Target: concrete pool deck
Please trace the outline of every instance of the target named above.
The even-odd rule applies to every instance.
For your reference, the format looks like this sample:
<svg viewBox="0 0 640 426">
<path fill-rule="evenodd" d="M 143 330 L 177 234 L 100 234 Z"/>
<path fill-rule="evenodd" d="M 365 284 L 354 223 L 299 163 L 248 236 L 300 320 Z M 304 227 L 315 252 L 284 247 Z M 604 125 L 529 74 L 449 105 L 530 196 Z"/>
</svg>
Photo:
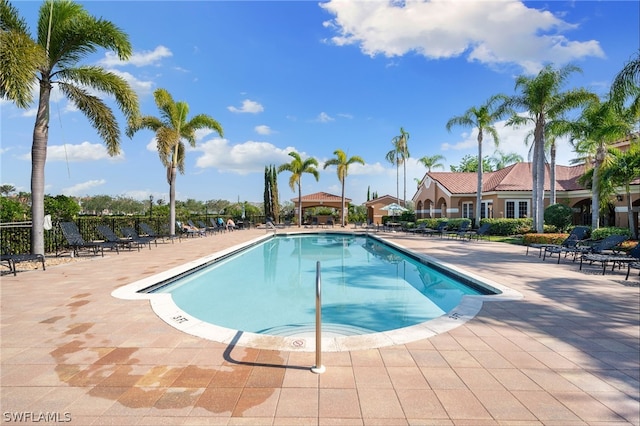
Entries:
<svg viewBox="0 0 640 426">
<path fill-rule="evenodd" d="M 70 424 L 123 425 L 458 425 L 640 425 L 640 289 L 637 271 L 625 282 L 626 271 L 617 270 L 602 276 L 597 264 L 579 272 L 577 263 L 544 261 L 524 247 L 484 241 L 472 242 L 393 233 L 377 234 L 400 245 L 441 260 L 518 291 L 525 297 L 519 300 L 485 302 L 477 315 L 458 327 L 426 339 L 374 349 L 324 353 L 321 361 L 327 372 L 316 375 L 309 370 L 315 363 L 314 352 L 265 350 L 215 342 L 185 334 L 156 317 L 147 300 L 121 300 L 110 295 L 117 288 L 265 234 L 265 230 L 255 229 L 184 240 L 134 252 L 105 253 L 105 257 L 88 257 L 67 264 L 1 277 L 0 398 L 3 424 L 30 418 L 40 425 L 70 419 Z"/>
</svg>

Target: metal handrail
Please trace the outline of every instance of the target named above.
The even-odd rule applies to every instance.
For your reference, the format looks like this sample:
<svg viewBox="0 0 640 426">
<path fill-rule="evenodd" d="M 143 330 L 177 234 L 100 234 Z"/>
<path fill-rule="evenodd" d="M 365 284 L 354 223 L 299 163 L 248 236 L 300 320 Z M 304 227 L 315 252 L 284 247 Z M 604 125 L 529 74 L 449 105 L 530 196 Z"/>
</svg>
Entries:
<svg viewBox="0 0 640 426">
<path fill-rule="evenodd" d="M 322 365 L 321 356 L 322 351 L 321 342 L 321 308 L 322 304 L 321 299 L 321 283 L 320 262 L 318 260 L 316 270 L 316 359 L 315 366 L 311 368 L 311 371 L 317 374 L 321 374 L 325 372 L 326 368 Z"/>
</svg>

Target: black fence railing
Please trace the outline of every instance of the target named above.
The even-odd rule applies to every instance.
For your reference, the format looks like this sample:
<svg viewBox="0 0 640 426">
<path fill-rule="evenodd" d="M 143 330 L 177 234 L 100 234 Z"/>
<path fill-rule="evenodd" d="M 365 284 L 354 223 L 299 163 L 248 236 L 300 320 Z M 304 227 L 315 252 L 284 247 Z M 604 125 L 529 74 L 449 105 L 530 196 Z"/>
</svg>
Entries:
<svg viewBox="0 0 640 426">
<path fill-rule="evenodd" d="M 129 216 L 80 216 L 74 220 L 78 227 L 82 236 L 87 241 L 104 239 L 96 230 L 97 225 L 105 225 L 112 229 L 117 235 L 121 236 L 120 227 L 134 227 L 138 233 L 145 234 L 140 228 L 140 223 L 147 223 L 159 235 L 168 233 L 169 227 L 168 217 Z M 0 240 L 3 247 L 8 247 L 13 253 L 31 253 L 31 222 L 0 223 Z M 65 249 L 66 243 L 58 222 L 54 222 L 52 229 L 44 231 L 45 254 L 57 254 Z M 247 218 L 235 218 L 236 221 L 243 221 L 249 228 L 255 224 L 264 222 L 264 215 Z M 193 215 L 189 217 L 196 224 L 201 221 L 208 225 L 211 223 L 209 219 L 217 217 L 216 215 L 206 215 Z"/>
</svg>

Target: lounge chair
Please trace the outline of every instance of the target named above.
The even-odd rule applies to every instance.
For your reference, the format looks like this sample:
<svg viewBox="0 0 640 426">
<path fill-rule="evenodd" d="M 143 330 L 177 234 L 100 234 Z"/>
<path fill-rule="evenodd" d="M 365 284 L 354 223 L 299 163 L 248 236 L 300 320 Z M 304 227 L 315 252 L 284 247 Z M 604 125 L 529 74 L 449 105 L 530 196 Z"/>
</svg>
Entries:
<svg viewBox="0 0 640 426">
<path fill-rule="evenodd" d="M 148 224 L 142 221 L 139 225 L 140 229 L 144 235 L 141 236 L 146 236 L 153 237 L 156 242 L 159 240 L 163 242 L 168 239 L 173 243 L 176 236 L 171 236 L 167 230 L 165 233 L 158 233 Z"/>
<path fill-rule="evenodd" d="M 60 226 L 68 247 L 72 250 L 71 252 L 72 256 L 78 256 L 81 250 L 87 250 L 97 255 L 99 251 L 103 257 L 104 255 L 104 248 L 107 248 L 118 251 L 118 244 L 113 242 L 105 241 L 101 242 L 91 241 L 86 241 L 83 239 L 77 226 L 74 222 L 60 222 Z"/>
<path fill-rule="evenodd" d="M 471 230 L 466 233 L 465 237 L 469 239 L 469 240 L 474 239 L 479 240 L 484 237 L 486 237 L 489 241 L 490 239 L 490 234 L 491 224 L 489 223 L 484 223 L 476 230 Z"/>
<path fill-rule="evenodd" d="M 410 233 L 417 234 L 421 233 L 427 229 L 426 224 L 425 222 L 421 222 L 414 228 L 408 228 L 406 231 Z"/>
<path fill-rule="evenodd" d="M 153 243 L 157 246 L 156 239 L 150 236 L 143 237 L 138 234 L 134 227 L 121 227 L 120 230 L 123 235 L 135 243 L 139 245 L 148 245 L 149 249 L 151 249 L 151 243 Z"/>
<path fill-rule="evenodd" d="M 202 236 L 206 236 L 207 235 L 206 226 L 203 228 L 201 228 L 195 225 L 193 221 L 190 218 L 187 222 L 187 223 L 191 229 L 196 230 L 197 233 Z"/>
<path fill-rule="evenodd" d="M 630 272 L 632 268 L 640 270 L 640 262 L 629 262 L 628 265 L 627 273 L 625 279 L 626 280 L 628 280 L 630 273 Z M 640 273 L 639 271 L 639 275 L 640 277 Z"/>
<path fill-rule="evenodd" d="M 610 235 L 603 239 L 590 244 L 580 243 L 573 246 L 566 247 L 562 247 L 558 249 L 554 249 L 558 256 L 558 265 L 560 262 L 561 255 L 564 251 L 566 257 L 567 254 L 572 254 L 574 262 L 578 256 L 580 256 L 591 253 L 592 254 L 604 254 L 605 251 L 614 249 L 617 246 L 628 239 L 628 236 L 616 235 Z"/>
<path fill-rule="evenodd" d="M 639 243 L 625 255 L 616 252 L 609 254 L 592 252 L 583 254 L 580 258 L 580 270 L 582 270 L 583 262 L 589 262 L 590 264 L 599 263 L 602 265 L 602 274 L 605 275 L 607 264 L 612 263 L 612 271 L 614 270 L 616 265 L 620 266 L 627 263 L 640 262 L 640 243 Z"/>
<path fill-rule="evenodd" d="M 206 223 L 200 220 L 198 220 L 197 223 L 199 229 L 204 229 L 206 234 L 207 233 L 213 234 L 219 231 L 217 225 L 215 226 L 210 226 L 206 225 Z"/>
<path fill-rule="evenodd" d="M 10 271 L 15 277 L 17 275 L 17 271 L 16 264 L 23 262 L 41 262 L 43 271 L 46 270 L 45 263 L 45 257 L 40 254 L 17 254 L 12 252 L 9 247 L 2 245 L 1 263 L 6 263 L 6 265 Z"/>
<path fill-rule="evenodd" d="M 106 241 L 115 243 L 119 246 L 123 248 L 133 249 L 134 245 L 139 249 L 140 244 L 139 244 L 131 239 L 118 237 L 112 229 L 105 225 L 97 225 L 96 230 Z"/>
<path fill-rule="evenodd" d="M 191 226 L 186 225 L 179 221 L 176 221 L 176 232 L 180 232 L 180 233 L 188 238 L 190 236 L 200 236 L 199 232 L 195 229 L 190 227 Z"/>
<path fill-rule="evenodd" d="M 448 232 L 447 233 L 448 238 L 464 238 L 469 230 L 470 230 L 470 222 L 466 221 L 462 222 L 461 221 L 460 227 L 456 230 L 452 230 Z"/>
<path fill-rule="evenodd" d="M 542 257 L 543 250 L 561 247 L 561 246 L 576 245 L 579 241 L 585 240 L 590 230 L 590 228 L 586 226 L 575 226 L 571 231 L 566 239 L 560 244 L 536 243 L 527 245 L 526 255 L 528 255 L 529 248 L 539 248 L 539 257 Z"/>
<path fill-rule="evenodd" d="M 442 237 L 447 230 L 448 228 L 448 223 L 445 221 L 440 221 L 435 229 L 426 228 L 421 232 L 426 236 L 440 235 Z"/>
</svg>

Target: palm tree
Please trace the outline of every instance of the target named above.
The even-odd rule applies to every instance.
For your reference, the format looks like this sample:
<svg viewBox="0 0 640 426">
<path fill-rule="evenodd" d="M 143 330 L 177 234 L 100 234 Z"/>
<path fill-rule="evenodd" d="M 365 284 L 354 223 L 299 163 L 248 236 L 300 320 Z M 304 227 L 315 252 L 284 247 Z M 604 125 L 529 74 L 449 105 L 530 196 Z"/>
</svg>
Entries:
<svg viewBox="0 0 640 426">
<path fill-rule="evenodd" d="M 485 132 L 492 136 L 496 148 L 499 144 L 499 137 L 493 123 L 507 116 L 510 112 L 504 107 L 507 97 L 501 94 L 490 97 L 481 107 L 471 107 L 462 115 L 451 118 L 446 124 L 447 131 L 451 131 L 453 126 L 460 126 L 466 128 L 476 128 L 478 132 L 477 140 L 478 146 L 477 194 L 476 199 L 475 213 L 477 224 L 480 221 L 482 212 L 481 206 L 482 198 L 483 174 L 483 167 L 482 144 Z"/>
<path fill-rule="evenodd" d="M 640 48 L 633 57 L 616 76 L 612 84 L 610 91 L 610 96 L 616 107 L 621 108 L 627 98 L 631 97 L 631 101 L 630 108 L 636 115 L 640 114 Z"/>
<path fill-rule="evenodd" d="M 592 228 L 596 230 L 599 226 L 600 199 L 602 192 L 600 187 L 601 175 L 601 168 L 609 166 L 612 160 L 611 152 L 616 152 L 610 149 L 610 145 L 630 134 L 633 128 L 634 118 L 631 109 L 619 110 L 610 99 L 603 102 L 597 99 L 591 101 L 576 121 L 568 124 L 568 130 L 572 136 L 572 142 L 576 151 L 587 164 L 593 167 L 591 187 L 592 193 Z"/>
<path fill-rule="evenodd" d="M 293 158 L 290 163 L 281 164 L 278 168 L 278 173 L 285 171 L 291 172 L 291 176 L 289 180 L 289 185 L 294 192 L 295 190 L 296 184 L 298 189 L 298 227 L 301 227 L 302 221 L 302 205 L 301 178 L 303 173 L 309 173 L 313 175 L 318 182 L 319 178 L 319 173 L 316 168 L 318 165 L 317 159 L 310 157 L 303 161 L 301 157 L 297 152 L 293 151 L 287 154 Z"/>
<path fill-rule="evenodd" d="M 26 22 L 18 14 L 17 9 L 6 0 L 1 0 L 0 5 L 0 44 L 2 48 L 0 52 L 0 96 L 4 99 L 11 100 L 20 108 L 27 108 L 33 101 L 33 87 L 37 77 L 38 70 L 45 67 L 48 61 L 45 49 L 31 39 Z"/>
<path fill-rule="evenodd" d="M 432 168 L 437 168 L 444 169 L 444 165 L 440 162 L 446 160 L 444 156 L 438 154 L 431 156 L 425 156 L 417 160 L 422 163 L 426 167 L 428 172 L 431 172 Z"/>
<path fill-rule="evenodd" d="M 170 188 L 169 198 L 170 208 L 170 234 L 175 236 L 175 222 L 176 218 L 175 207 L 175 183 L 178 170 L 183 175 L 184 173 L 185 146 L 182 139 L 187 141 L 194 148 L 196 144 L 196 137 L 195 132 L 200 129 L 211 129 L 223 137 L 223 130 L 220 124 L 213 118 L 204 114 L 199 114 L 187 121 L 189 110 L 188 104 L 184 102 L 175 102 L 167 90 L 158 88 L 154 93 L 155 102 L 160 112 L 160 117 L 148 116 L 140 116 L 130 121 L 126 132 L 131 138 L 138 130 L 147 129 L 154 131 L 160 160 L 167 170 L 167 178 Z"/>
<path fill-rule="evenodd" d="M 392 138 L 393 149 L 388 152 L 385 157 L 387 161 L 396 166 L 397 172 L 397 201 L 399 205 L 399 166 L 402 164 L 404 168 L 404 202 L 406 205 L 406 160 L 410 155 L 408 151 L 408 145 L 407 143 L 410 136 L 401 126 L 400 130 L 401 134 Z"/>
<path fill-rule="evenodd" d="M 2 35 L 2 58 L 0 62 L 3 82 L 0 89 L 2 96 L 14 100 L 18 106 L 25 106 L 30 100 L 30 95 L 26 93 L 35 69 L 39 88 L 38 104 L 33 134 L 31 157 L 32 230 L 31 249 L 33 254 L 44 254 L 44 206 L 45 168 L 48 138 L 50 98 L 54 83 L 60 90 L 89 120 L 105 143 L 109 154 L 113 156 L 120 152 L 120 131 L 113 112 L 98 95 L 92 94 L 90 90 L 96 90 L 113 97 L 120 110 L 129 119 L 138 113 L 138 100 L 135 93 L 124 79 L 96 65 L 87 66 L 79 65 L 81 60 L 97 51 L 99 47 L 114 51 L 121 60 L 126 60 L 133 51 L 127 35 L 112 23 L 89 15 L 82 6 L 68 0 L 47 0 L 40 8 L 36 41 L 28 42 L 29 36 L 26 26 L 8 2 L 4 0 L 0 4 L 1 30 L 9 32 Z M 23 70 L 19 70 L 21 65 L 11 61 L 23 59 L 26 64 Z M 15 44 L 5 42 L 10 39 L 17 40 Z M 44 53 L 46 58 L 42 62 L 40 55 Z"/>
<path fill-rule="evenodd" d="M 522 156 L 514 152 L 506 153 L 498 149 L 496 149 L 493 156 L 489 160 L 493 163 L 495 170 L 499 170 L 504 168 L 512 164 L 520 162 L 524 160 Z"/>
<path fill-rule="evenodd" d="M 630 149 L 624 152 L 618 151 L 611 151 L 612 159 L 608 166 L 604 167 L 601 171 L 601 177 L 602 181 L 609 182 L 614 186 L 620 186 L 624 187 L 627 206 L 628 223 L 631 231 L 631 235 L 632 239 L 637 239 L 638 237 L 632 206 L 630 183 L 635 179 L 640 178 L 640 147 L 637 143 L 631 145 Z"/>
<path fill-rule="evenodd" d="M 522 108 L 526 110 L 525 114 L 515 114 L 508 120 L 507 125 L 518 126 L 530 123 L 534 126 L 532 181 L 533 181 L 532 196 L 532 212 L 533 222 L 537 232 L 542 233 L 544 225 L 543 208 L 544 204 L 545 138 L 545 131 L 547 124 L 550 120 L 560 119 L 566 112 L 583 105 L 595 96 L 591 93 L 581 88 L 561 92 L 561 89 L 567 81 L 569 75 L 580 70 L 577 66 L 567 65 L 557 70 L 551 65 L 546 65 L 535 77 L 521 76 L 517 77 L 515 88 L 521 92 L 509 98 L 507 104 L 508 108 Z"/>
<path fill-rule="evenodd" d="M 330 166 L 336 166 L 338 178 L 340 180 L 342 192 L 341 199 L 341 226 L 344 227 L 346 223 L 345 218 L 345 181 L 348 174 L 348 169 L 351 164 L 358 163 L 364 165 L 365 163 L 363 159 L 359 156 L 353 156 L 348 158 L 344 151 L 338 149 L 334 151 L 335 158 L 330 159 L 325 163 L 323 168 L 325 169 Z"/>
</svg>

